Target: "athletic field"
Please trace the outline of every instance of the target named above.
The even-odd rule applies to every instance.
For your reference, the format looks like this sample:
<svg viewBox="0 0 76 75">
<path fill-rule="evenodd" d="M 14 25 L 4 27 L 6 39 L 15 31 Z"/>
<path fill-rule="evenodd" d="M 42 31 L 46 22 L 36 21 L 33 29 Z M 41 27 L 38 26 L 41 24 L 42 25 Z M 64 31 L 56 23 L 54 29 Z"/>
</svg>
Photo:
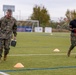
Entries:
<svg viewBox="0 0 76 75">
<path fill-rule="evenodd" d="M 9 53 L 7 61 L 4 61 L 0 62 L 0 73 L 6 73 L 4 74 L 0 74 L 1 75 L 76 75 L 76 57 L 75 59 L 76 52 L 76 48 L 74 48 L 74 50 L 72 52 L 70 57 L 67 57 L 67 52 L 70 45 L 70 33 L 53 33 L 53 35 L 52 35 L 48 33 L 39 33 L 25 32 L 25 33 L 23 32 L 19 32 L 17 38 L 17 45 L 14 49 L 14 47 L 11 47 L 10 53 Z M 24 66 L 24 68 L 14 68 L 14 64 L 15 65 L 18 63 L 22 63 Z M 57 52 L 52 51 L 56 49 L 58 49 L 61 51 Z"/>
</svg>

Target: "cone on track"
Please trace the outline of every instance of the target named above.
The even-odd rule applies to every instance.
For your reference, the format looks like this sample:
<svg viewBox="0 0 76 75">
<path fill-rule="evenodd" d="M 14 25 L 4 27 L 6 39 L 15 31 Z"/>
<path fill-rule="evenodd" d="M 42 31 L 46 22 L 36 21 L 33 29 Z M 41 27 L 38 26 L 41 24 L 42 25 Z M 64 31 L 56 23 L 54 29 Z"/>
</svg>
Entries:
<svg viewBox="0 0 76 75">
<path fill-rule="evenodd" d="M 60 50 L 56 48 L 57 49 L 52 50 L 55 52 L 60 52 Z"/>
<path fill-rule="evenodd" d="M 23 64 L 19 63 L 18 63 L 13 67 L 18 68 L 23 68 L 24 67 Z"/>
</svg>

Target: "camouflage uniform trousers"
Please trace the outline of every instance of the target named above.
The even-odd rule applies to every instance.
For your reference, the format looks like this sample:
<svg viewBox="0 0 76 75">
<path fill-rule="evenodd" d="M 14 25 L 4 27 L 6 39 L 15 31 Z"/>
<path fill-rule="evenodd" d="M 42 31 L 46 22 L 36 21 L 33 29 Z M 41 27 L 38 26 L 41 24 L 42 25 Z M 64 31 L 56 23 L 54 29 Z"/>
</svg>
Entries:
<svg viewBox="0 0 76 75">
<path fill-rule="evenodd" d="M 0 57 L 2 57 L 3 49 L 4 51 L 4 56 L 8 54 L 10 49 L 10 39 L 0 39 Z"/>
<path fill-rule="evenodd" d="M 76 45 L 76 33 L 71 33 L 71 45 L 75 47 Z"/>
</svg>

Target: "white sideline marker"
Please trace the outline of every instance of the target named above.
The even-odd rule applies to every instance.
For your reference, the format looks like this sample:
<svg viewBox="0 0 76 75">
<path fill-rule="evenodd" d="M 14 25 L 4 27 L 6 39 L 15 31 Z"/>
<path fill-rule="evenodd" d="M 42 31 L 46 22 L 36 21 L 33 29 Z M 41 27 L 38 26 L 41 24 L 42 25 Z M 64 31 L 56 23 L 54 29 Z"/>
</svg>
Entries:
<svg viewBox="0 0 76 75">
<path fill-rule="evenodd" d="M 0 72 L 0 75 L 10 75 L 3 72 Z"/>
</svg>

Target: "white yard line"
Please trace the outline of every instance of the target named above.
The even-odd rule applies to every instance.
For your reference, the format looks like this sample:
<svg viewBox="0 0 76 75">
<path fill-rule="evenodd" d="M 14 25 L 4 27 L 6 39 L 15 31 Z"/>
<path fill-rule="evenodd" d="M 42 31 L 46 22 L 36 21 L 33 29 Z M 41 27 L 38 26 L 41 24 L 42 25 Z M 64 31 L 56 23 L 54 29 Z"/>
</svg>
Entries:
<svg viewBox="0 0 76 75">
<path fill-rule="evenodd" d="M 53 53 L 51 54 L 10 54 L 7 56 L 45 56 L 58 55 L 68 55 L 65 53 Z M 70 53 L 72 54 L 76 54 L 76 53 Z"/>
<path fill-rule="evenodd" d="M 3 72 L 0 72 L 0 75 L 10 75 Z"/>
</svg>

